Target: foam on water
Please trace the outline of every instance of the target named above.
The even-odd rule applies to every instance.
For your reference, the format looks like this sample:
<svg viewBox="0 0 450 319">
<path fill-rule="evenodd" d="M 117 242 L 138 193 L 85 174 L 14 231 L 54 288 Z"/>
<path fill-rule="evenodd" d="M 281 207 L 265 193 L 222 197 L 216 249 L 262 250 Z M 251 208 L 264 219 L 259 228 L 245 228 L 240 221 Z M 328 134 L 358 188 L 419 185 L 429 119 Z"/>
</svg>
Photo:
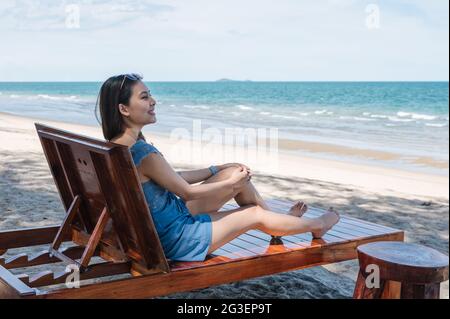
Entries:
<svg viewBox="0 0 450 319">
<path fill-rule="evenodd" d="M 152 129 L 166 133 L 175 128 L 184 128 L 192 131 L 192 119 L 201 119 L 204 126 L 219 127 L 229 127 L 278 128 L 280 133 L 289 133 L 292 139 L 304 140 L 306 135 L 326 143 L 338 143 L 340 140 L 342 145 L 384 148 L 396 150 L 402 154 L 410 152 L 422 156 L 440 156 L 448 159 L 448 83 L 262 83 L 255 82 L 241 83 L 206 83 L 154 82 L 147 84 L 157 102 L 156 111 L 158 122 Z M 0 111 L 8 112 L 19 115 L 96 125 L 93 111 L 101 83 L 4 83 L 0 84 Z"/>
<path fill-rule="evenodd" d="M 439 127 L 439 128 L 448 126 L 448 123 L 427 123 L 424 125 L 431 127 Z"/>
<path fill-rule="evenodd" d="M 390 121 L 397 122 L 413 122 L 416 120 L 412 119 L 401 119 L 393 116 L 389 116 L 388 118 Z"/>
<path fill-rule="evenodd" d="M 243 110 L 255 110 L 253 109 L 255 108 L 244 105 L 236 105 L 235 107 L 240 109 Z"/>
<path fill-rule="evenodd" d="M 437 119 L 437 116 L 429 115 L 425 114 L 421 114 L 404 112 L 399 112 L 398 111 L 397 116 L 402 117 L 409 117 L 413 119 L 416 119 L 421 120 L 419 119 L 426 120 L 433 120 Z"/>
<path fill-rule="evenodd" d="M 183 105 L 183 107 L 190 109 L 198 109 L 209 110 L 211 107 L 207 105 Z"/>
</svg>

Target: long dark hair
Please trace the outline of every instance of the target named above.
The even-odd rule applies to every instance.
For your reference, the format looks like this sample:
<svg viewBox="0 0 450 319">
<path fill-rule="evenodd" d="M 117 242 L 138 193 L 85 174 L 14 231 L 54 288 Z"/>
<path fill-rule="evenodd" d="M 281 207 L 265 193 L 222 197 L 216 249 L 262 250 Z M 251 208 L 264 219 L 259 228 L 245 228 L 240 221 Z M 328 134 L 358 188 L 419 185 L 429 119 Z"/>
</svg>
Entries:
<svg viewBox="0 0 450 319">
<path fill-rule="evenodd" d="M 140 79 L 133 80 L 123 75 L 109 77 L 102 85 L 97 100 L 95 108 L 95 115 L 102 127 L 104 138 L 109 141 L 124 132 L 125 124 L 122 115 L 119 110 L 119 104 L 128 105 L 131 97 L 133 87 Z M 138 138 L 145 140 L 142 132 L 140 132 Z M 100 112 L 101 122 L 98 118 L 98 109 Z"/>
</svg>

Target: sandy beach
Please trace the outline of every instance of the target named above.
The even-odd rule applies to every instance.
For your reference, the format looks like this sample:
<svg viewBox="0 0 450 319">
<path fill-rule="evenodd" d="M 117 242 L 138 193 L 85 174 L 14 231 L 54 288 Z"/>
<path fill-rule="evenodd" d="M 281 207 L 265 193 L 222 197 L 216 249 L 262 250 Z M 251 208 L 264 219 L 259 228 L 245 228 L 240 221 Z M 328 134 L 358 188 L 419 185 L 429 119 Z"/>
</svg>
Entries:
<svg viewBox="0 0 450 319">
<path fill-rule="evenodd" d="M 325 208 L 332 205 L 343 214 L 407 231 L 406 241 L 426 245 L 448 254 L 449 228 L 449 195 L 448 176 L 433 175 L 389 168 L 299 156 L 281 152 L 274 154 L 250 154 L 249 150 L 233 149 L 229 146 L 215 145 L 202 146 L 196 142 L 153 133 L 145 133 L 146 139 L 154 143 L 176 170 L 201 168 L 226 162 L 242 162 L 251 167 L 254 172 L 252 181 L 263 197 L 305 201 L 311 206 Z M 34 127 L 34 121 L 86 135 L 102 139 L 101 128 L 20 117 L 0 112 L 0 230 L 59 224 L 64 216 L 63 209 Z M 352 296 L 358 265 L 356 261 L 342 263 L 254 279 L 170 296 L 180 298 L 347 298 Z M 449 298 L 448 281 L 441 286 L 441 298 Z M 389 154 L 371 154 L 380 161 L 389 158 Z M 311 151 L 320 146 L 304 143 L 305 150 Z M 448 168 L 448 163 L 433 163 L 437 167 Z M 356 152 L 349 149 L 341 149 L 342 152 Z"/>
</svg>

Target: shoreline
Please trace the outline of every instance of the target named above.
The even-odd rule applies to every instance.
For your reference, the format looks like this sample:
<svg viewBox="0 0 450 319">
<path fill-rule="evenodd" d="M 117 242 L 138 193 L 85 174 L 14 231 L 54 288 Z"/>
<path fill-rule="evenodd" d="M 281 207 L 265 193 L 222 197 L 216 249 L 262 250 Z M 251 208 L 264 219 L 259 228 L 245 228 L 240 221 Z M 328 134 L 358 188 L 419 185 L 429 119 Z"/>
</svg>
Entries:
<svg viewBox="0 0 450 319">
<path fill-rule="evenodd" d="M 174 139 L 164 134 L 148 129 L 144 131 L 148 139 L 156 145 L 171 164 L 196 168 L 205 167 L 223 162 L 241 162 L 251 167 L 253 171 L 278 176 L 283 176 L 291 178 L 304 178 L 354 186 L 384 194 L 402 193 L 406 195 L 432 197 L 448 199 L 449 195 L 448 176 L 413 172 L 405 170 L 372 165 L 351 163 L 339 160 L 322 159 L 300 155 L 295 155 L 281 150 L 274 154 L 268 152 L 261 154 L 250 148 L 245 148 L 238 146 L 214 144 L 210 143 L 206 145 L 194 140 Z M 34 127 L 34 121 L 51 126 L 102 139 L 101 127 L 25 117 L 0 112 L 0 135 L 3 141 L 0 147 L 0 151 L 17 151 L 18 147 L 37 152 L 43 152 Z M 318 146 L 314 143 L 301 143 L 307 147 L 321 148 L 323 144 Z M 281 144 L 286 143 L 281 139 Z"/>
<path fill-rule="evenodd" d="M 395 149 L 383 147 L 382 145 L 354 143 L 350 141 L 338 140 L 331 142 L 330 140 L 283 136 L 281 127 L 280 136 L 276 133 L 278 151 L 295 156 L 321 159 L 380 167 L 396 169 L 404 171 L 449 177 L 449 160 L 446 153 L 438 154 L 431 154 L 423 149 L 420 153 L 416 150 L 411 153 L 407 150 L 399 148 Z M 205 142 L 211 137 L 210 132 L 217 134 L 221 144 L 223 139 L 226 143 L 232 142 L 249 143 L 251 147 L 259 146 L 269 140 L 273 128 L 266 128 L 260 133 L 259 128 L 233 127 L 225 128 L 199 124 L 194 121 L 192 126 L 175 128 L 171 125 L 167 126 L 158 123 L 154 126 L 144 128 L 144 132 L 150 132 L 161 137 L 168 138 L 177 131 L 191 139 L 193 134 Z M 23 115 L 7 111 L 0 111 L 0 114 L 10 115 L 44 121 L 51 121 L 86 126 L 97 127 L 98 123 L 93 123 L 82 119 L 77 120 L 52 119 L 36 115 Z"/>
</svg>

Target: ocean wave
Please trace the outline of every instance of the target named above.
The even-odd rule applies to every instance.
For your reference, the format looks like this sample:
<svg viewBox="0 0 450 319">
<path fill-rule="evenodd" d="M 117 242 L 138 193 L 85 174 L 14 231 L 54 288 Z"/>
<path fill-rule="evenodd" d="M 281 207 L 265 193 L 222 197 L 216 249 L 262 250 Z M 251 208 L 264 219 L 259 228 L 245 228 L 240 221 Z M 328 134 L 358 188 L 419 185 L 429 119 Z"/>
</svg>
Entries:
<svg viewBox="0 0 450 319">
<path fill-rule="evenodd" d="M 385 119 L 389 117 L 385 115 L 380 115 L 374 114 L 369 116 L 372 118 L 380 118 Z"/>
<path fill-rule="evenodd" d="M 77 100 L 77 96 L 74 95 L 70 96 L 53 96 L 45 94 L 39 94 L 36 96 L 32 96 L 28 97 L 29 100 L 40 99 L 52 100 L 57 101 L 73 101 Z"/>
<path fill-rule="evenodd" d="M 413 119 L 420 120 L 434 120 L 438 117 L 436 116 L 424 114 L 414 113 L 402 112 L 398 112 L 397 115 L 399 117 L 409 117 Z"/>
<path fill-rule="evenodd" d="M 255 108 L 244 105 L 236 105 L 235 107 L 240 109 L 243 110 L 252 110 Z"/>
<path fill-rule="evenodd" d="M 368 116 L 372 114 L 369 112 L 364 112 L 363 115 L 366 116 Z"/>
<path fill-rule="evenodd" d="M 353 120 L 360 121 L 376 121 L 375 119 L 369 118 L 357 117 L 353 117 Z"/>
<path fill-rule="evenodd" d="M 313 113 L 319 115 L 324 114 L 328 111 L 326 109 L 324 110 L 317 110 Z"/>
<path fill-rule="evenodd" d="M 276 118 L 291 119 L 296 119 L 296 117 L 290 116 L 280 115 L 274 114 L 276 115 L 272 115 L 272 117 Z"/>
<path fill-rule="evenodd" d="M 203 109 L 207 110 L 210 109 L 210 106 L 204 105 L 183 105 L 183 107 L 191 109 Z"/>
<path fill-rule="evenodd" d="M 340 116 L 339 119 L 347 120 L 364 121 L 376 121 L 375 119 L 359 117 L 351 116 Z"/>
<path fill-rule="evenodd" d="M 258 114 L 265 115 L 269 115 L 272 113 L 270 112 L 261 112 Z"/>
<path fill-rule="evenodd" d="M 424 125 L 431 127 L 444 127 L 448 125 L 448 123 L 427 123 Z"/>
<path fill-rule="evenodd" d="M 12 94 L 11 93 L 10 98 L 19 98 L 20 96 L 21 95 Z"/>
<path fill-rule="evenodd" d="M 391 121 L 396 122 L 412 122 L 416 120 L 413 119 L 401 119 L 396 117 L 390 116 L 387 118 Z"/>
</svg>

